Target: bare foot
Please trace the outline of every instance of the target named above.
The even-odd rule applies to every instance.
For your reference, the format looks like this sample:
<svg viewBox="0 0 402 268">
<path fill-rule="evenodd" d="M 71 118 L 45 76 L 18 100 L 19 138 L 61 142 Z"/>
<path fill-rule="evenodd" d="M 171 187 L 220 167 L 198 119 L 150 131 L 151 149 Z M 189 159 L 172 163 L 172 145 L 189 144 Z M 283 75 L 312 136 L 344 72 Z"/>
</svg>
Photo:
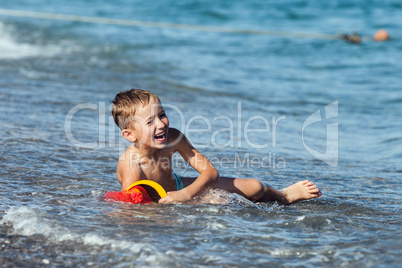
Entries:
<svg viewBox="0 0 402 268">
<path fill-rule="evenodd" d="M 308 180 L 303 180 L 305 181 L 300 181 L 288 187 L 281 190 L 281 192 L 283 195 L 286 201 L 283 203 L 288 204 L 289 204 L 300 201 L 319 197 L 323 194 L 321 192 L 314 183 Z"/>
</svg>

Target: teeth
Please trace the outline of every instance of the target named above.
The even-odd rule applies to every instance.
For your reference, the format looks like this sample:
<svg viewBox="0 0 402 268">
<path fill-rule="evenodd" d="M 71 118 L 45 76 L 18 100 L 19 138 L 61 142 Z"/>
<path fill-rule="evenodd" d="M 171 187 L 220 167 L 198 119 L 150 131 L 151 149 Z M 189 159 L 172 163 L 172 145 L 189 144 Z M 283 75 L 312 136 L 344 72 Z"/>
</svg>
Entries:
<svg viewBox="0 0 402 268">
<path fill-rule="evenodd" d="M 155 136 L 156 139 L 163 139 L 165 136 L 165 132 L 164 132 L 160 134 Z"/>
</svg>

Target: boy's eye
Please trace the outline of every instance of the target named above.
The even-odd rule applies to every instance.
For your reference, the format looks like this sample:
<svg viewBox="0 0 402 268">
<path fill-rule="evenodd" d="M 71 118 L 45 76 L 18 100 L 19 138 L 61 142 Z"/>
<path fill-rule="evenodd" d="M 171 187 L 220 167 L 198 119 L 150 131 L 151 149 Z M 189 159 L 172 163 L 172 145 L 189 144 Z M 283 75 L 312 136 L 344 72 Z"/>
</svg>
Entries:
<svg viewBox="0 0 402 268">
<path fill-rule="evenodd" d="M 166 114 L 165 113 L 161 113 L 159 117 L 162 118 L 166 117 Z"/>
</svg>

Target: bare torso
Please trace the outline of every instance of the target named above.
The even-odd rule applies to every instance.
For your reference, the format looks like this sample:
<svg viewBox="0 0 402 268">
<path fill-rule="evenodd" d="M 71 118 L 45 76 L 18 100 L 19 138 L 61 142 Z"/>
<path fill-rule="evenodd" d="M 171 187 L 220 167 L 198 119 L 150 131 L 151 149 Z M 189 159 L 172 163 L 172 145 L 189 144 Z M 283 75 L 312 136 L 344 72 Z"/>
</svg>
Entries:
<svg viewBox="0 0 402 268">
<path fill-rule="evenodd" d="M 175 191 L 177 188 L 175 179 L 173 174 L 172 163 L 172 156 L 177 150 L 174 142 L 175 135 L 175 131 L 173 130 L 168 141 L 169 146 L 163 149 L 149 150 L 145 151 L 135 147 L 133 144 L 128 147 L 124 154 L 120 157 L 117 170 L 117 177 L 122 186 L 122 190 L 126 189 L 133 183 L 139 180 L 151 180 L 158 183 L 167 191 Z"/>
</svg>

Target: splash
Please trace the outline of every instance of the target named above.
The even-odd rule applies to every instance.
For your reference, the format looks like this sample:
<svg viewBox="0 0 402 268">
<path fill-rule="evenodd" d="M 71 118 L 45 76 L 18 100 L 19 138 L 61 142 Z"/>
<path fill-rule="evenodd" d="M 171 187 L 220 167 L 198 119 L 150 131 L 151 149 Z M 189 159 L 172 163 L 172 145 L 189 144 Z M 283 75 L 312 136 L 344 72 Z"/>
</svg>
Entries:
<svg viewBox="0 0 402 268">
<path fill-rule="evenodd" d="M 11 26 L 0 22 L 0 59 L 20 59 L 29 57 L 33 57 L 42 56 L 49 57 L 54 56 L 62 52 L 62 47 L 54 45 L 46 45 L 44 46 L 27 43 L 23 43 L 17 40 L 16 36 L 13 34 L 18 30 Z"/>
<path fill-rule="evenodd" d="M 141 243 L 124 240 L 119 240 L 106 237 L 93 232 L 82 234 L 77 233 L 60 222 L 52 218 L 52 215 L 40 209 L 26 206 L 20 207 L 12 207 L 6 211 L 4 217 L 0 220 L 0 224 L 5 224 L 12 228 L 12 233 L 14 234 L 27 236 L 38 235 L 42 235 L 50 242 L 57 243 L 73 241 L 89 246 L 108 246 L 113 249 L 124 250 L 128 250 L 143 257 L 144 252 L 152 252 L 152 254 L 156 254 L 160 257 L 163 257 L 163 254 L 158 252 L 157 248 L 147 243 Z"/>
<path fill-rule="evenodd" d="M 255 206 L 255 204 L 251 201 L 237 194 L 227 192 L 227 191 L 220 189 L 210 189 L 203 194 L 186 203 L 201 204 L 223 204 L 238 205 L 244 207 Z"/>
</svg>

